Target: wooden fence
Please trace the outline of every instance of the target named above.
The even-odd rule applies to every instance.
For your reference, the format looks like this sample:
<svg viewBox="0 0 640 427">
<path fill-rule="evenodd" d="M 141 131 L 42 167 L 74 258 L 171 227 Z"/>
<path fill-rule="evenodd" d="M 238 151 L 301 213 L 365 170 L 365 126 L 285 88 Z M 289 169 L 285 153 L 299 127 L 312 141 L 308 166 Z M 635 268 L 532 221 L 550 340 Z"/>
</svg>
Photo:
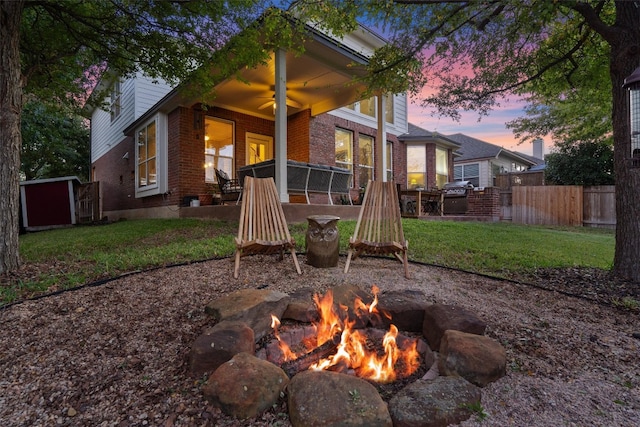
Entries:
<svg viewBox="0 0 640 427">
<path fill-rule="evenodd" d="M 100 213 L 99 196 L 100 192 L 99 187 L 99 182 L 91 182 L 78 186 L 76 189 L 75 199 L 76 207 L 76 221 L 81 224 L 94 222 L 100 220 Z"/>
<path fill-rule="evenodd" d="M 615 228 L 616 222 L 615 195 L 615 186 L 611 185 L 595 186 L 584 187 L 583 194 L 584 203 L 583 212 L 583 225 L 592 227 Z"/>
<path fill-rule="evenodd" d="M 507 206 L 509 191 L 504 191 L 506 197 L 502 197 L 502 207 L 503 219 L 507 220 L 505 213 L 510 212 L 512 222 L 522 224 L 577 226 L 615 227 L 615 209 L 614 186 L 594 186 L 590 187 L 574 186 L 513 186 L 511 190 L 511 206 Z"/>
</svg>

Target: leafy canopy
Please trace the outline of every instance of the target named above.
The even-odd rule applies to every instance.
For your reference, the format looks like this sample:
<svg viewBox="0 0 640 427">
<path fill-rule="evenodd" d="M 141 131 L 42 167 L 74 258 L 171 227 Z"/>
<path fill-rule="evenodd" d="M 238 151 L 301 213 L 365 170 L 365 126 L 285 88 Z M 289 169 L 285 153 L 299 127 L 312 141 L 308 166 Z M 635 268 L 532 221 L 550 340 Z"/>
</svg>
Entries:
<svg viewBox="0 0 640 427">
<path fill-rule="evenodd" d="M 23 107 L 21 128 L 22 136 L 21 169 L 21 179 L 28 180 L 59 177 L 64 176 L 76 176 L 84 181 L 89 179 L 90 150 L 89 131 L 83 118 L 55 104 L 47 103 L 34 99 L 27 102 Z"/>
<path fill-rule="evenodd" d="M 553 185 L 582 185 L 586 186 L 603 185 L 615 185 L 613 150 L 610 144 L 602 142 L 577 142 L 579 143 L 562 145 L 557 151 L 546 156 L 545 178 L 547 183 Z"/>
</svg>

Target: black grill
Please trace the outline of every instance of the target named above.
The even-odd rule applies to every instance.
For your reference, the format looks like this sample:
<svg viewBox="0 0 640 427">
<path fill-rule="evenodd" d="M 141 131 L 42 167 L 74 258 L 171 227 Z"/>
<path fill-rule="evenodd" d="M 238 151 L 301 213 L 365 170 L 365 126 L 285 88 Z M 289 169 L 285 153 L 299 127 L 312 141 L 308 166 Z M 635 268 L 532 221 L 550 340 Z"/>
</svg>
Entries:
<svg viewBox="0 0 640 427">
<path fill-rule="evenodd" d="M 469 181 L 457 181 L 446 183 L 443 187 L 444 198 L 443 205 L 443 214 L 465 214 L 468 206 L 467 198 L 468 192 L 474 188 L 473 184 Z"/>
</svg>

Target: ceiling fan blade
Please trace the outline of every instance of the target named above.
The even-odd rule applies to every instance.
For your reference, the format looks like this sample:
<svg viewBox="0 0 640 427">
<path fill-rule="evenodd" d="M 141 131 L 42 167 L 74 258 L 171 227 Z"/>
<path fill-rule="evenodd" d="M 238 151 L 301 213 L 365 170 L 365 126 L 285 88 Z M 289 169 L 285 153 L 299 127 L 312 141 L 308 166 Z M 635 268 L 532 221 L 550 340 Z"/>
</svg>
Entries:
<svg viewBox="0 0 640 427">
<path fill-rule="evenodd" d="M 302 107 L 302 104 L 291 99 L 287 97 L 286 100 L 286 104 L 291 107 L 299 109 Z"/>
<path fill-rule="evenodd" d="M 264 109 L 274 104 L 274 100 L 272 99 L 259 106 L 258 109 Z"/>
</svg>

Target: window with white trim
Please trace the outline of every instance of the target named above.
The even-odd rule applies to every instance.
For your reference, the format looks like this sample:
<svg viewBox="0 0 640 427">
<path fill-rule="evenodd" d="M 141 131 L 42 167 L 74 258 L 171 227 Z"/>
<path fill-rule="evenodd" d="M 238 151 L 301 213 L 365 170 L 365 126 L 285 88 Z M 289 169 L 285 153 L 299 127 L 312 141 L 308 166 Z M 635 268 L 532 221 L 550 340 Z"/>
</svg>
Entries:
<svg viewBox="0 0 640 427">
<path fill-rule="evenodd" d="M 376 96 L 352 103 L 344 107 L 354 111 L 362 115 L 374 118 L 378 117 L 376 113 L 377 107 Z M 395 122 L 394 104 L 395 96 L 392 94 L 384 94 L 386 99 L 384 116 L 387 123 L 394 124 Z"/>
<path fill-rule="evenodd" d="M 336 128 L 335 133 L 335 158 L 336 166 L 339 167 L 351 170 L 353 173 L 353 132 L 340 128 Z"/>
<path fill-rule="evenodd" d="M 454 166 L 454 181 L 469 181 L 476 187 L 480 186 L 480 182 L 479 180 L 480 176 L 479 169 L 480 171 L 479 163 L 471 163 L 473 164 L 457 165 Z"/>
<path fill-rule="evenodd" d="M 443 188 L 444 184 L 448 182 L 449 173 L 448 160 L 448 153 L 446 149 L 436 148 L 435 152 L 436 166 L 436 186 L 439 188 Z"/>
<path fill-rule="evenodd" d="M 156 150 L 157 146 L 156 131 L 156 121 L 152 121 L 137 132 L 138 168 L 138 187 L 141 188 L 157 185 L 157 165 Z"/>
<path fill-rule="evenodd" d="M 162 115 L 158 115 L 136 130 L 135 134 L 136 156 L 136 197 L 141 197 L 159 194 L 166 192 L 168 179 L 167 172 L 166 121 Z"/>
<path fill-rule="evenodd" d="M 215 168 L 226 172 L 229 177 L 233 177 L 234 152 L 234 122 L 207 116 L 204 121 L 205 131 L 204 130 L 205 148 L 205 182 L 216 183 Z"/>
<path fill-rule="evenodd" d="M 385 122 L 390 124 L 394 124 L 395 121 L 394 116 L 394 102 L 395 98 L 393 94 L 388 93 L 384 95 L 386 99 L 385 106 Z"/>
<path fill-rule="evenodd" d="M 407 188 L 410 189 L 426 188 L 426 174 L 427 170 L 426 165 L 426 147 L 423 145 L 409 145 L 407 148 Z"/>
<path fill-rule="evenodd" d="M 394 180 L 393 173 L 393 146 L 392 142 L 388 141 L 387 140 L 386 148 L 387 162 L 386 167 L 387 181 L 392 181 Z"/>
<path fill-rule="evenodd" d="M 368 181 L 374 179 L 374 138 L 370 136 L 359 135 L 358 148 L 359 154 L 358 158 L 359 162 L 358 183 L 360 188 L 366 188 Z"/>
</svg>

